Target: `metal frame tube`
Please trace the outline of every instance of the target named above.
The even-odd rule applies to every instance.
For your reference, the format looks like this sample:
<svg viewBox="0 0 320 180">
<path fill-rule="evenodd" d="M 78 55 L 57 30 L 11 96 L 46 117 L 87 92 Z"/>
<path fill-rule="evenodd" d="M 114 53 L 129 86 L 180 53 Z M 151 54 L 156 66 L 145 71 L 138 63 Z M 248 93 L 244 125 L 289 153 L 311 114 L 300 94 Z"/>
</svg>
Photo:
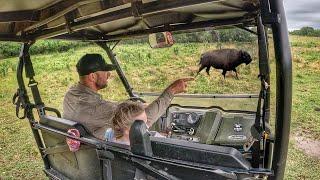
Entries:
<svg viewBox="0 0 320 180">
<path fill-rule="evenodd" d="M 112 63 L 112 64 L 116 66 L 116 71 L 119 77 L 125 88 L 127 93 L 128 93 L 130 97 L 135 97 L 135 96 L 132 91 L 133 89 L 130 85 L 123 72 L 115 56 L 115 55 L 110 48 L 105 42 L 101 42 L 97 41 L 98 42 L 94 42 L 98 45 L 103 49 L 105 50 L 108 56 Z"/>
<path fill-rule="evenodd" d="M 71 139 L 77 140 L 80 141 L 85 144 L 96 148 L 100 148 L 103 146 L 98 141 L 83 137 L 76 137 L 68 134 L 68 133 L 60 131 L 60 130 L 55 129 L 48 126 L 39 124 L 40 123 L 35 123 L 34 126 L 36 129 L 40 129 L 51 133 L 56 134 L 62 135 Z"/>
<path fill-rule="evenodd" d="M 258 15 L 257 20 L 257 32 L 258 36 L 259 52 L 259 65 L 260 75 L 264 76 L 263 77 L 263 78 L 268 85 L 270 85 L 270 68 L 269 63 L 267 38 L 266 36 L 265 27 L 262 23 L 262 20 L 260 15 Z M 263 103 L 265 104 L 265 116 L 264 120 L 265 122 L 269 122 L 270 112 L 270 88 L 269 86 L 266 90 L 266 98 L 265 98 Z M 263 84 L 261 88 L 264 88 Z"/>
<path fill-rule="evenodd" d="M 288 147 L 290 131 L 291 112 L 292 102 L 292 63 L 291 50 L 290 50 L 288 34 L 286 19 L 283 4 L 283 0 L 270 0 L 270 7 L 273 13 L 278 14 L 280 18 L 280 23 L 273 23 L 272 28 L 274 43 L 276 62 L 276 82 L 277 86 L 276 95 L 276 113 L 275 136 L 275 140 L 273 158 L 272 168 L 275 176 L 269 178 L 278 180 L 283 179 L 285 168 L 287 156 Z"/>
<path fill-rule="evenodd" d="M 258 32 L 256 32 L 248 28 L 241 25 L 237 25 L 234 27 L 236 27 L 240 29 L 244 30 L 252 34 L 257 35 L 258 35 Z"/>
</svg>

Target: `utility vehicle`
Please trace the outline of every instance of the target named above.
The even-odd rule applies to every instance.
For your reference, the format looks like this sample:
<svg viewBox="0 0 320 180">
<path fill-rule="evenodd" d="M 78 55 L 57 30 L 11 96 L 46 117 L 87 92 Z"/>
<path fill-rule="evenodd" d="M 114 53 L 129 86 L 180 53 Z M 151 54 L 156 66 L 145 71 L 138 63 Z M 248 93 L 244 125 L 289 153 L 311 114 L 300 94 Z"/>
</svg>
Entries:
<svg viewBox="0 0 320 180">
<path fill-rule="evenodd" d="M 292 75 L 291 58 L 286 21 L 282 0 L 62 0 L 28 0 L 14 1 L 0 0 L 0 41 L 22 42 L 17 71 L 18 90 L 14 97 L 18 117 L 22 119 L 27 118 L 29 122 L 44 164 L 44 171 L 50 179 L 133 179 L 137 168 L 152 179 L 258 179 L 262 178 L 283 179 L 287 154 L 292 102 Z M 38 83 L 34 77 L 37 70 L 33 68 L 29 50 L 33 43 L 41 39 L 60 39 L 74 41 L 92 41 L 105 50 L 114 66 L 125 88 L 129 98 L 142 101 L 158 94 L 152 93 L 134 92 L 122 70 L 112 50 L 115 44 L 121 40 L 150 34 L 150 47 L 170 47 L 173 42 L 171 34 L 187 31 L 195 31 L 207 28 L 218 28 L 221 27 L 237 27 L 255 34 L 258 40 L 258 53 L 259 77 L 261 81 L 261 90 L 256 94 L 225 95 L 211 94 L 183 94 L 176 96 L 172 104 L 152 128 L 161 132 L 170 129 L 171 138 L 150 137 L 143 123 L 137 121 L 133 124 L 131 133 L 132 147 L 97 139 L 87 132 L 84 126 L 74 121 L 61 118 L 61 113 L 49 104 L 44 104 L 38 89 Z M 273 38 L 276 63 L 276 87 L 275 119 L 274 130 L 269 129 L 270 109 L 270 73 L 268 47 L 268 38 Z M 74 152 L 69 151 L 66 141 L 67 137 L 81 142 L 80 150 Z M 218 101 L 244 102 L 242 108 L 227 108 L 219 105 Z M 74 137 L 66 132 L 73 127 L 80 132 L 80 137 Z M 245 106 L 247 100 L 254 103 L 254 108 Z M 186 99 L 193 99 L 184 102 L 195 102 L 187 104 L 180 103 Z M 268 29 L 272 31 L 272 35 L 266 33 Z M 214 100 L 212 105 L 205 101 Z M 160 38 L 154 34 L 160 32 Z M 48 115 L 50 111 L 56 115 Z"/>
</svg>

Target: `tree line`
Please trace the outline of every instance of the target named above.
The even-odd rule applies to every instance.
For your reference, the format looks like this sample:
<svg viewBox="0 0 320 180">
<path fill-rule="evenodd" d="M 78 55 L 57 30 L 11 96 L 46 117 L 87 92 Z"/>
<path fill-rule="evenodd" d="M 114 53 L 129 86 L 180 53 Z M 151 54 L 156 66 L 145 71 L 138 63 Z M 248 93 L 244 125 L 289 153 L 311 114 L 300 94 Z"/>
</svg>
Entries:
<svg viewBox="0 0 320 180">
<path fill-rule="evenodd" d="M 240 29 L 233 29 L 211 30 L 197 32 L 185 33 L 178 34 L 174 33 L 173 35 L 176 43 L 195 43 L 200 42 L 198 43 L 223 42 L 250 42 L 255 40 L 255 36 L 248 32 Z M 86 46 L 93 43 L 78 42 L 72 41 L 41 40 L 31 47 L 30 52 L 32 54 L 38 54 L 56 52 L 63 52 L 75 48 Z M 18 56 L 20 50 L 21 44 L 12 42 L 0 42 L 0 59 L 8 57 Z M 148 43 L 148 37 L 144 35 L 144 37 L 136 39 L 131 39 L 123 41 L 122 43 L 127 44 L 144 43 Z"/>
<path fill-rule="evenodd" d="M 308 26 L 304 27 L 300 28 L 302 29 L 291 31 L 290 34 L 294 35 L 307 36 L 320 37 L 320 29 L 314 29 L 313 27 L 309 27 Z"/>
</svg>

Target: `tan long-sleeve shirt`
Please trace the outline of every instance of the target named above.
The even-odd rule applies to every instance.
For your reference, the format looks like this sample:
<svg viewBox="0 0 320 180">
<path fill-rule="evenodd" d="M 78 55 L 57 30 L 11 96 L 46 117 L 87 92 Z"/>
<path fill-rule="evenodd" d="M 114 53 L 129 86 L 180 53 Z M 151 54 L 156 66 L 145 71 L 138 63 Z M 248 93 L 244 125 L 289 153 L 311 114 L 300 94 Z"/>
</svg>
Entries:
<svg viewBox="0 0 320 180">
<path fill-rule="evenodd" d="M 104 139 L 104 134 L 107 128 L 112 127 L 112 118 L 118 103 L 104 100 L 101 95 L 95 92 L 89 88 L 79 83 L 70 88 L 66 94 L 64 98 L 63 107 L 63 118 L 75 121 L 80 123 L 85 126 L 92 135 L 100 139 Z M 145 109 L 148 118 L 149 124 L 153 124 L 166 110 L 170 103 L 174 95 L 165 90 L 162 94 Z"/>
</svg>

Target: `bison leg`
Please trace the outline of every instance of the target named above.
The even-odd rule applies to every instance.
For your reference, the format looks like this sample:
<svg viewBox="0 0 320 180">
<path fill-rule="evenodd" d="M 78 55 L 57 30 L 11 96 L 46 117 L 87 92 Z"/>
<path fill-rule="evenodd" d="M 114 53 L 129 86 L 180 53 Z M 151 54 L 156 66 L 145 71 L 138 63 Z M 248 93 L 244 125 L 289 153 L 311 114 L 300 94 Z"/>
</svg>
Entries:
<svg viewBox="0 0 320 180">
<path fill-rule="evenodd" d="M 210 73 L 209 75 L 210 67 L 212 66 L 208 66 L 206 69 L 206 71 L 209 77 Z"/>
<path fill-rule="evenodd" d="M 201 66 L 198 71 L 196 75 L 197 77 L 198 75 L 206 66 L 201 65 Z"/>
<path fill-rule="evenodd" d="M 232 70 L 236 73 L 236 77 L 239 81 L 237 70 L 235 69 Z"/>
<path fill-rule="evenodd" d="M 223 70 L 222 74 L 224 77 L 225 80 L 225 76 L 227 71 L 225 70 Z"/>
</svg>

